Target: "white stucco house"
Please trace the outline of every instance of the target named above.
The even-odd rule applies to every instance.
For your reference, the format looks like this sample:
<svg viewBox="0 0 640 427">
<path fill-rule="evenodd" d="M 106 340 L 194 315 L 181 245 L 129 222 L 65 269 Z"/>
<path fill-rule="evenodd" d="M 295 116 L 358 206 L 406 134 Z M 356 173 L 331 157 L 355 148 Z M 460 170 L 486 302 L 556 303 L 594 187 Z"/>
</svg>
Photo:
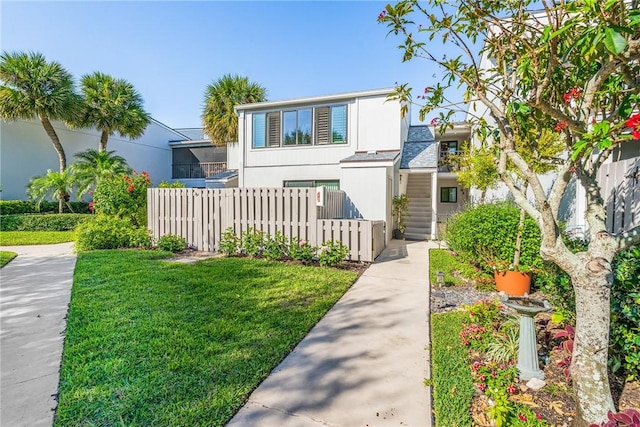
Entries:
<svg viewBox="0 0 640 427">
<path fill-rule="evenodd" d="M 49 138 L 40 122 L 36 120 L 18 120 L 11 122 L 0 121 L 0 182 L 2 186 L 0 198 L 5 200 L 26 199 L 26 186 L 32 178 L 44 174 L 48 169 L 59 170 L 58 157 Z M 126 158 L 130 167 L 140 172 L 147 171 L 155 184 L 172 178 L 172 152 L 169 142 L 173 140 L 184 140 L 189 138 L 155 120 L 151 120 L 143 136 L 134 140 L 113 135 L 109 138 L 108 149 Z M 65 150 L 68 165 L 72 163 L 74 154 L 90 148 L 97 149 L 100 138 L 100 132 L 94 129 L 71 129 L 61 122 L 52 122 L 57 134 Z"/>
<path fill-rule="evenodd" d="M 458 185 L 456 175 L 439 166 L 440 158 L 451 151 L 456 151 L 459 143 L 468 137 L 468 129 L 462 126 L 447 133 L 446 138 L 441 138 L 430 126 L 410 126 L 408 114 L 402 117 L 400 102 L 386 99 L 395 89 L 381 89 L 242 105 L 235 107 L 239 117 L 238 143 L 227 147 L 228 170 L 207 179 L 207 187 L 310 187 L 323 186 L 343 190 L 346 198 L 344 217 L 386 221 L 389 232 L 392 224 L 391 203 L 395 195 L 407 193 L 410 203 L 406 234 L 407 238 L 435 238 L 437 231 L 437 223 L 460 209 L 467 196 L 467 191 Z"/>
</svg>

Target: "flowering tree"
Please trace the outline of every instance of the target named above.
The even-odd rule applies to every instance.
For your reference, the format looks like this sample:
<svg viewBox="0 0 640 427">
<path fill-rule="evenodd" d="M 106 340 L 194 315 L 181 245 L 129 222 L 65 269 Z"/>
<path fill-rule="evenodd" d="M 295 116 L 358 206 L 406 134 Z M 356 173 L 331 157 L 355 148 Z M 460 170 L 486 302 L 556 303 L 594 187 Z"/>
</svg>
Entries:
<svg viewBox="0 0 640 427">
<path fill-rule="evenodd" d="M 420 95 L 421 118 L 448 101 L 450 90 L 462 86 L 465 99 L 471 106 L 468 112 L 477 137 L 495 149 L 497 173 L 513 195 L 516 203 L 535 219 L 542 233 L 541 255 L 567 272 L 571 278 L 576 298 L 576 320 L 575 343 L 571 373 L 578 406 L 578 425 L 606 419 L 607 411 L 614 409 L 607 376 L 607 349 L 609 345 L 611 262 L 617 252 L 640 242 L 640 226 L 614 235 L 605 228 L 606 211 L 597 180 L 598 169 L 612 152 L 640 135 L 640 13 L 637 0 L 583 0 L 554 2 L 525 0 L 430 0 L 420 3 L 416 0 L 403 0 L 386 8 L 377 19 L 403 39 L 404 62 L 420 57 L 440 67 L 444 75 L 442 81 Z M 525 125 L 533 120 L 562 135 L 565 154 L 544 159 L 557 167 L 557 177 L 548 193 L 531 164 L 517 144 L 531 128 Z M 561 200 L 573 176 L 585 188 L 587 200 L 588 247 L 584 252 L 572 253 L 563 242 L 558 217 Z M 429 48 L 435 39 L 441 39 L 455 55 L 436 56 Z M 398 87 L 394 98 L 409 102 L 417 101 L 406 84 Z M 524 181 L 518 183 L 509 172 L 507 164 L 513 164 Z M 444 127 L 455 112 L 440 113 L 439 124 Z M 524 190 L 527 186 L 535 199 L 530 202 Z M 542 9 L 532 14 L 527 8 L 541 5 Z M 530 150 L 536 151 L 535 142 L 528 142 Z"/>
</svg>

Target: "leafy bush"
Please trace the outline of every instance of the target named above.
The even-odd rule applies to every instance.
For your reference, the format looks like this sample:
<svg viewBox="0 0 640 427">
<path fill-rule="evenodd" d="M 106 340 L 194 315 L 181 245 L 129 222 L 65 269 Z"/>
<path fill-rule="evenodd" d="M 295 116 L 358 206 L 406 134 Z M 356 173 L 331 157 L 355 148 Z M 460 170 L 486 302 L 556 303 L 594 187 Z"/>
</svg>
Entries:
<svg viewBox="0 0 640 427">
<path fill-rule="evenodd" d="M 270 260 L 279 260 L 287 258 L 289 255 L 289 248 L 288 241 L 284 235 L 277 231 L 274 237 L 268 236 L 264 243 L 264 247 L 263 256 Z"/>
<path fill-rule="evenodd" d="M 14 215 L 4 215 L 0 216 L 0 231 L 65 231 L 74 230 L 78 224 L 86 221 L 92 217 L 88 214 L 18 214 Z"/>
<path fill-rule="evenodd" d="M 227 256 L 233 256 L 238 255 L 240 251 L 241 241 L 236 235 L 234 229 L 230 227 L 225 230 L 221 238 L 219 245 L 219 251 L 223 253 Z"/>
<path fill-rule="evenodd" d="M 182 182 L 178 181 L 170 182 L 163 180 L 159 183 L 158 188 L 185 188 L 186 184 Z"/>
<path fill-rule="evenodd" d="M 164 251 L 173 252 L 178 252 L 183 251 L 186 247 L 186 242 L 184 238 L 180 236 L 172 234 L 167 234 L 160 237 L 157 244 L 158 248 Z"/>
<path fill-rule="evenodd" d="M 28 214 L 31 213 L 58 213 L 58 202 L 42 201 L 40 204 L 40 209 L 38 210 L 36 201 L 10 200 L 0 200 L 0 215 Z M 70 202 L 73 212 L 69 211 L 68 206 L 64 205 L 65 212 L 90 214 L 88 202 Z"/>
<path fill-rule="evenodd" d="M 497 260 L 512 263 L 515 252 L 515 246 L 520 212 L 518 207 L 508 202 L 496 202 L 498 203 L 485 204 L 470 208 L 455 215 L 448 221 L 445 239 L 449 247 L 465 260 L 478 265 L 487 272 L 494 272 L 488 262 Z M 539 254 L 541 239 L 539 229 L 533 218 L 526 216 L 522 237 L 522 246 L 520 264 L 524 266 L 542 267 L 542 260 Z"/>
<path fill-rule="evenodd" d="M 611 290 L 611 302 L 612 306 L 611 321 L 611 333 L 610 340 L 612 347 L 609 352 L 611 364 L 614 372 L 622 367 L 627 376 L 627 380 L 631 381 L 640 379 L 640 245 L 617 254 L 613 261 L 614 283 Z"/>
<path fill-rule="evenodd" d="M 241 234 L 241 249 L 242 253 L 248 256 L 253 257 L 257 257 L 261 256 L 264 249 L 265 235 L 262 231 L 255 230 L 254 228 L 250 228 Z"/>
<path fill-rule="evenodd" d="M 89 205 L 99 214 L 110 215 L 129 220 L 135 226 L 145 226 L 147 222 L 147 190 L 150 186 L 150 177 L 145 171 L 138 175 L 134 172 L 130 175 L 125 175 L 118 177 L 105 178 L 100 181 L 93 194 L 93 202 Z"/>
<path fill-rule="evenodd" d="M 318 250 L 318 246 L 311 246 L 308 241 L 297 239 L 299 238 L 295 238 L 291 240 L 289 247 L 289 254 L 291 259 L 308 263 L 312 262 L 314 259 Z"/>
<path fill-rule="evenodd" d="M 331 240 L 323 244 L 320 252 L 318 257 L 319 259 L 319 264 L 324 267 L 336 267 L 342 263 L 346 260 L 349 253 L 349 248 L 340 241 L 335 241 Z"/>
<path fill-rule="evenodd" d="M 81 251 L 100 249 L 113 249 L 137 247 L 147 248 L 151 247 L 152 239 L 148 230 L 136 227 L 127 219 L 123 219 L 116 216 L 97 215 L 94 219 L 83 223 L 77 227 L 75 235 L 75 244 L 76 250 Z"/>
</svg>

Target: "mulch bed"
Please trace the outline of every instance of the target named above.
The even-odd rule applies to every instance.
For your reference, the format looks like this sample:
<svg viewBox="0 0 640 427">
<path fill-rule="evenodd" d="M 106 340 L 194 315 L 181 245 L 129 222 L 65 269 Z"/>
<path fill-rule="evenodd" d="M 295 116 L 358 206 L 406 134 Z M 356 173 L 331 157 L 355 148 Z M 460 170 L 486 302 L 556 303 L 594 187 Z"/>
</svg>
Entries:
<svg viewBox="0 0 640 427">
<path fill-rule="evenodd" d="M 566 379 L 562 369 L 558 364 L 561 358 L 559 351 L 553 351 L 553 347 L 559 344 L 551 338 L 559 326 L 550 321 L 550 315 L 546 313 L 541 313 L 536 318 L 539 340 L 539 353 L 543 362 L 543 368 L 547 385 L 540 390 L 535 390 L 527 388 L 523 380 L 520 384 L 520 392 L 512 397 L 529 406 L 543 417 L 550 425 L 559 427 L 570 426 L 576 411 L 571 385 Z M 440 287 L 432 286 L 431 293 L 431 311 L 435 313 L 457 310 L 464 304 L 471 304 L 488 298 L 492 299 L 498 297 L 498 292 L 485 292 L 476 290 L 472 282 L 459 286 Z M 628 408 L 640 408 L 640 381 L 624 383 L 623 379 L 610 374 L 610 382 L 613 396 L 620 410 Z M 489 404 L 487 397 L 478 390 L 472 402 L 471 411 L 475 426 L 489 426 L 493 425 L 487 415 Z M 543 299 L 544 295 L 537 293 L 531 296 L 538 299 Z"/>
</svg>

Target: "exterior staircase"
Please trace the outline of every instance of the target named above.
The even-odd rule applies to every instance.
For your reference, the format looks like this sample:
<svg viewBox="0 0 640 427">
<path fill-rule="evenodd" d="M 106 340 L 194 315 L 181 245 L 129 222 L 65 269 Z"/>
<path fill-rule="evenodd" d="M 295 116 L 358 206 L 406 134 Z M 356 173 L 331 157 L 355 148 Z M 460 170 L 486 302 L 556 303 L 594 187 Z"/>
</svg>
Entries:
<svg viewBox="0 0 640 427">
<path fill-rule="evenodd" d="M 407 194 L 409 201 L 408 216 L 405 220 L 406 227 L 405 234 L 405 239 L 418 240 L 426 240 L 430 238 L 431 234 L 432 207 L 431 188 L 431 174 L 425 173 L 408 173 Z"/>
</svg>

